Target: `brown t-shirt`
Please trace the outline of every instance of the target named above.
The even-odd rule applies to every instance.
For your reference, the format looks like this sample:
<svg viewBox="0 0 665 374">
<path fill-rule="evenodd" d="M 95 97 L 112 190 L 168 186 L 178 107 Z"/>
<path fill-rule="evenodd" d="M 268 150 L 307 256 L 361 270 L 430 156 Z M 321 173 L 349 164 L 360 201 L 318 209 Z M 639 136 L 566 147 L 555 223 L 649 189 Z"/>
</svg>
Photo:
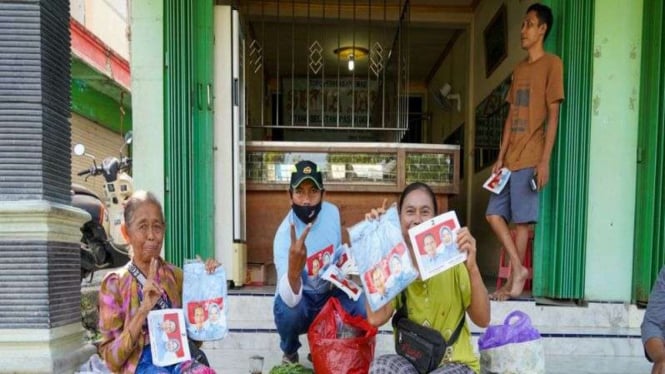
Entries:
<svg viewBox="0 0 665 374">
<path fill-rule="evenodd" d="M 562 61 L 558 56 L 547 53 L 543 56 L 530 64 L 527 59 L 520 62 L 513 71 L 512 83 L 506 101 L 511 104 L 512 123 L 509 144 L 503 161 L 505 166 L 512 171 L 535 166 L 541 161 L 545 138 L 545 130 L 548 114 L 548 105 L 564 100 L 563 83 L 563 68 Z"/>
</svg>

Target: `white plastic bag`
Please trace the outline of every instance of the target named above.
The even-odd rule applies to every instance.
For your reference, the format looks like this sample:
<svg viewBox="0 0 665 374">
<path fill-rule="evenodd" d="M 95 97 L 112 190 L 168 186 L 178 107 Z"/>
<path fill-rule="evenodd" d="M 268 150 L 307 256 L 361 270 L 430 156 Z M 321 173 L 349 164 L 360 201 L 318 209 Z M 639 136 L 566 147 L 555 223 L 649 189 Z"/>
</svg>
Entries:
<svg viewBox="0 0 665 374">
<path fill-rule="evenodd" d="M 505 319 L 503 324 L 490 326 L 481 336 L 478 341 L 480 354 L 481 374 L 545 374 L 545 357 L 544 350 L 539 332 L 531 324 L 531 320 L 526 313 L 519 311 L 512 311 Z"/>
<path fill-rule="evenodd" d="M 200 341 L 218 340 L 223 338 L 228 334 L 227 313 L 228 308 L 227 297 L 227 285 L 225 271 L 221 265 L 210 275 L 205 270 L 205 264 L 198 260 L 186 260 L 183 269 L 184 274 L 183 287 L 183 309 L 189 338 Z"/>
<path fill-rule="evenodd" d="M 394 204 L 378 219 L 361 221 L 348 229 L 351 242 L 350 254 L 357 267 L 368 303 L 372 311 L 376 311 L 391 300 L 417 278 L 418 273 L 413 264 L 401 231 L 396 205 Z"/>
</svg>

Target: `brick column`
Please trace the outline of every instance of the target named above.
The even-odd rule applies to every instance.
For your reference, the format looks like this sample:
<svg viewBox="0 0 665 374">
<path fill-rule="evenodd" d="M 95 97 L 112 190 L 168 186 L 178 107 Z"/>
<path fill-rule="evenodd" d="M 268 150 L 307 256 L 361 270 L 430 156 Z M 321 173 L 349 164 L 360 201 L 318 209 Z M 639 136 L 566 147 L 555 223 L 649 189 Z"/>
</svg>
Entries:
<svg viewBox="0 0 665 374">
<path fill-rule="evenodd" d="M 70 188 L 71 159 L 70 142 L 70 63 L 69 0 L 1 0 L 0 5 L 0 126 L 0 372 L 71 373 L 95 350 L 92 346 L 84 346 L 80 307 L 80 282 L 79 227 L 89 216 L 82 211 L 71 207 Z"/>
</svg>

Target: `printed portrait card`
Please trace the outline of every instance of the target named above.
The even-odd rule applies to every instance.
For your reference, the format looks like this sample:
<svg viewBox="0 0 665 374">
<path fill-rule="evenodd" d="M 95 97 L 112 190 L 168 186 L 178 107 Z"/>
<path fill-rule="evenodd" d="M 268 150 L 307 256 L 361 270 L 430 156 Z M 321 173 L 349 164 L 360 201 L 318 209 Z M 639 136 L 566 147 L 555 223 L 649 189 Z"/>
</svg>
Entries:
<svg viewBox="0 0 665 374">
<path fill-rule="evenodd" d="M 348 247 L 345 243 L 338 247 L 337 254 L 335 257 L 335 261 L 325 268 L 321 276 L 324 279 L 330 282 L 335 286 L 339 288 L 346 293 L 349 297 L 356 302 L 362 293 L 361 287 L 354 281 L 349 276 L 358 274 L 354 263 L 348 252 Z"/>
<path fill-rule="evenodd" d="M 190 360 L 191 356 L 188 343 L 185 325 L 184 316 L 182 309 L 163 309 L 150 311 L 148 317 L 148 325 L 150 340 L 152 359 L 153 363 L 158 366 L 167 366 Z"/>
<path fill-rule="evenodd" d="M 327 280 L 347 294 L 349 297 L 355 301 L 357 301 L 360 296 L 362 292 L 361 287 L 352 280 L 347 277 L 344 273 L 342 269 L 335 265 L 331 265 L 322 273 L 322 278 Z"/>
<path fill-rule="evenodd" d="M 458 219 L 454 211 L 449 211 L 422 223 L 410 229 L 409 234 L 412 243 L 417 264 L 422 280 L 425 280 L 454 266 L 466 260 L 466 253 L 459 251 L 456 242 L 456 233 L 460 226 Z"/>
<path fill-rule="evenodd" d="M 331 262 L 333 258 L 334 254 L 334 249 L 333 245 L 329 245 L 323 249 L 318 251 L 307 258 L 306 263 L 307 273 L 309 277 L 317 277 L 322 270 L 326 268 Z"/>
<path fill-rule="evenodd" d="M 507 183 L 509 179 L 511 174 L 510 170 L 504 167 L 500 169 L 497 173 L 493 173 L 485 182 L 482 187 L 485 189 L 498 195 L 503 189 Z"/>
</svg>

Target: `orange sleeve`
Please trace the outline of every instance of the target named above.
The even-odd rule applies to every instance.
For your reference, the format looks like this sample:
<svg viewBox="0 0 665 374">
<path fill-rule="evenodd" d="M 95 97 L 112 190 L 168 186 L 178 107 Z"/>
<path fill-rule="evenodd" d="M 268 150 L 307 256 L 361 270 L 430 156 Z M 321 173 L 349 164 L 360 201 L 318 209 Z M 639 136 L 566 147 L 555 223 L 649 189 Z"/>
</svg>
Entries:
<svg viewBox="0 0 665 374">
<path fill-rule="evenodd" d="M 551 66 L 549 70 L 547 79 L 546 96 L 546 101 L 548 105 L 554 103 L 565 100 L 564 99 L 563 72 L 563 64 L 560 58 L 554 56 Z"/>
</svg>

